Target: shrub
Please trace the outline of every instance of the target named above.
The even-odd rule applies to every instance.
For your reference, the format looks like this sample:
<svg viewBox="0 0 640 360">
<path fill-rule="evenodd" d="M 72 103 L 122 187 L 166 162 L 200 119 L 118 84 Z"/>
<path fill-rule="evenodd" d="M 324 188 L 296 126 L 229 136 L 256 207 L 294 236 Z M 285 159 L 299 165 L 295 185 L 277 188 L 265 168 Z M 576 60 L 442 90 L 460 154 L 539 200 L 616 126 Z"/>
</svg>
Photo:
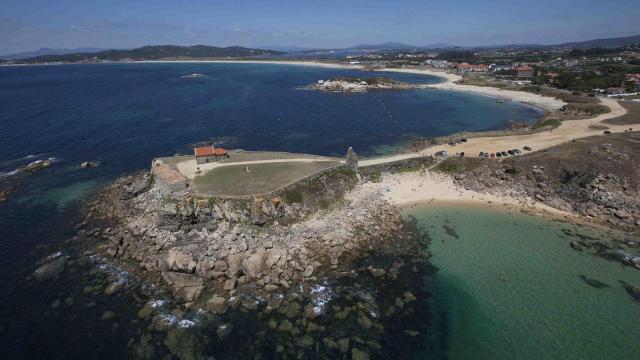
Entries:
<svg viewBox="0 0 640 360">
<path fill-rule="evenodd" d="M 481 160 L 474 158 L 464 158 L 450 157 L 441 162 L 435 169 L 438 171 L 451 174 L 456 174 L 471 170 L 479 166 Z"/>
<path fill-rule="evenodd" d="M 561 120 L 557 119 L 543 119 L 533 124 L 531 128 L 532 130 L 536 130 L 541 128 L 548 127 L 554 128 L 560 126 L 561 122 Z"/>
<path fill-rule="evenodd" d="M 302 194 L 298 191 L 292 190 L 290 190 L 285 192 L 285 198 L 286 202 L 291 204 L 294 203 L 302 203 L 303 199 Z"/>
</svg>

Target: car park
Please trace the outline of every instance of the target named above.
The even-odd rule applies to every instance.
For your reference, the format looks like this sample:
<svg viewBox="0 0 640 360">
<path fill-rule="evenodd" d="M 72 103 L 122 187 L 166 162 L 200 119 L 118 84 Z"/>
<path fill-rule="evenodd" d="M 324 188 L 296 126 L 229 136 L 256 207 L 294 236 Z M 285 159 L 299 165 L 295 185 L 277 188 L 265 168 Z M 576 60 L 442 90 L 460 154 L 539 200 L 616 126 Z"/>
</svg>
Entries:
<svg viewBox="0 0 640 360">
<path fill-rule="evenodd" d="M 527 151 L 532 151 L 532 148 L 528 146 L 524 146 L 523 149 Z"/>
</svg>

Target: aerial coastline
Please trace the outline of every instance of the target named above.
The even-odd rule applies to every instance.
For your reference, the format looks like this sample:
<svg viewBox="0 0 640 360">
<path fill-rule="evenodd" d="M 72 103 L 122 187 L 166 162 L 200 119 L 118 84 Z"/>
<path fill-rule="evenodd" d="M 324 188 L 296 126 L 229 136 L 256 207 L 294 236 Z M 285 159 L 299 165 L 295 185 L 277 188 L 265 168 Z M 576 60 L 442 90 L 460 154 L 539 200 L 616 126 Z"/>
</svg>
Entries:
<svg viewBox="0 0 640 360">
<path fill-rule="evenodd" d="M 566 116 L 554 127 L 535 128 L 528 122 L 539 113 L 526 109 L 522 128 L 512 127 L 490 134 L 453 134 L 444 138 L 425 139 L 395 155 L 359 158 L 356 146 L 324 156 L 278 151 L 255 151 L 229 147 L 220 137 L 193 144 L 180 154 L 173 152 L 193 140 L 183 138 L 155 151 L 143 153 L 143 165 L 118 174 L 117 179 L 85 201 L 78 221 L 66 243 L 103 278 L 81 282 L 82 293 L 103 296 L 108 301 L 132 294 L 136 304 L 127 308 L 141 329 L 129 338 L 127 347 L 146 359 L 162 353 L 185 360 L 211 351 L 210 343 L 229 351 L 255 354 L 274 351 L 282 355 L 318 354 L 324 358 L 332 354 L 361 359 L 393 357 L 396 345 L 417 354 L 431 333 L 432 295 L 428 280 L 432 242 L 471 238 L 464 222 L 449 222 L 447 210 L 453 205 L 492 217 L 490 224 L 469 222 L 479 234 L 518 220 L 522 212 L 539 221 L 577 228 L 589 225 L 624 231 L 614 240 L 587 237 L 563 228 L 569 238 L 556 245 L 567 253 L 582 252 L 615 261 L 628 272 L 640 268 L 640 260 L 626 234 L 638 230 L 640 216 L 635 178 L 639 139 L 629 132 L 629 124 L 619 119 L 635 111 L 614 99 L 590 99 L 610 111 L 586 118 Z M 423 94 L 444 100 L 473 98 L 452 92 L 471 92 L 483 95 L 472 99 L 493 109 L 519 111 L 521 106 L 485 98 L 510 99 L 553 115 L 567 115 L 568 103 L 548 96 L 462 84 L 458 75 L 426 69 L 381 68 L 376 70 L 439 77 L 442 83 L 416 86 L 422 90 L 391 93 L 391 97 L 409 96 L 420 101 Z M 321 71 L 282 69 L 271 71 L 286 79 L 279 94 L 344 103 L 353 98 L 367 108 L 371 98 L 385 99 L 372 110 L 383 113 L 381 130 L 401 127 L 390 116 L 385 83 L 371 95 L 337 95 L 298 91 L 292 73 L 312 85 L 317 73 L 340 87 L 318 90 L 345 93 L 342 82 L 360 85 L 358 92 L 366 91 L 384 77 L 360 77 L 359 72 Z M 205 105 L 223 97 L 211 90 L 227 91 L 204 66 L 148 66 L 172 70 L 166 73 L 157 70 L 159 82 L 186 95 L 189 88 L 201 88 Z M 27 280 L 35 287 L 51 282 L 80 263 L 66 251 L 49 252 L 36 263 Z M 104 170 L 110 161 L 88 156 L 68 170 L 81 175 Z M 252 62 L 243 63 L 312 66 L 358 70 L 360 66 L 299 61 Z M 444 215 L 433 227 L 421 228 L 420 211 L 438 211 L 441 207 Z M 514 273 L 507 271 L 489 278 L 499 286 L 515 286 Z M 98 313 L 100 321 L 114 321 L 124 312 L 112 305 Z M 622 282 L 616 289 L 625 292 L 623 300 L 640 295 L 640 289 Z M 216 134 L 217 129 L 204 127 L 191 136 L 199 139 Z M 587 272 L 579 281 L 595 287 L 600 283 Z M 169 61 L 165 63 L 238 63 L 242 61 Z M 169 155 L 153 159 L 150 168 L 143 168 L 148 159 L 163 151 Z M 121 70 L 117 66 L 85 69 L 99 74 L 102 70 Z M 464 116 L 480 122 L 484 118 L 473 110 Z M 420 76 L 396 76 L 407 79 L 411 89 Z M 510 151 L 498 160 L 488 154 Z M 296 151 L 314 153 L 312 148 L 298 147 Z M 250 333 L 247 341 L 230 340 Z M 158 124 L 157 116 L 150 116 L 152 127 Z M 443 230 L 446 238 L 430 237 Z M 64 299 L 64 306 L 72 306 L 74 300 Z M 351 107 L 344 121 L 352 119 Z M 234 134 L 226 128 L 219 135 Z M 252 141 L 258 144 L 263 131 Z M 54 300 L 52 310 L 62 302 Z"/>
</svg>

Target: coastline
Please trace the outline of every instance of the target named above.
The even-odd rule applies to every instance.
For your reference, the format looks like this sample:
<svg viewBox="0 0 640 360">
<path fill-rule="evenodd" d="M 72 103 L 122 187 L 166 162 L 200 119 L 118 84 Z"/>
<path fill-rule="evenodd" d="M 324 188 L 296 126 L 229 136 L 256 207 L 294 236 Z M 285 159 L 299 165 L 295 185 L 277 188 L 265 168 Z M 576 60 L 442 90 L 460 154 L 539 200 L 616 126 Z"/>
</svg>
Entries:
<svg viewBox="0 0 640 360">
<path fill-rule="evenodd" d="M 481 193 L 463 188 L 455 184 L 451 176 L 433 171 L 426 170 L 422 172 L 409 172 L 385 175 L 380 183 L 363 183 L 363 189 L 375 189 L 381 192 L 390 203 L 401 209 L 418 205 L 432 205 L 440 203 L 453 203 L 478 206 L 513 208 L 555 217 L 579 219 L 577 215 L 557 209 L 536 201 L 531 198 L 515 197 L 508 194 L 501 194 Z"/>
<path fill-rule="evenodd" d="M 481 193 L 465 189 L 453 182 L 453 177 L 446 174 L 432 173 L 427 170 L 426 176 L 420 176 L 416 173 L 405 173 L 384 175 L 382 183 L 367 183 L 354 191 L 370 191 L 372 187 L 377 191 L 383 194 L 384 198 L 399 209 L 420 205 L 432 205 L 440 203 L 453 203 L 493 208 L 498 207 L 511 211 L 520 211 L 557 219 L 596 226 L 604 226 L 584 218 L 576 214 L 557 209 L 529 197 L 524 198 L 510 194 L 499 194 Z M 463 152 L 472 155 L 481 151 L 502 151 L 527 145 L 533 147 L 534 151 L 542 150 L 580 138 L 596 135 L 602 132 L 589 128 L 605 120 L 624 115 L 627 111 L 615 99 L 601 99 L 601 103 L 610 108 L 610 112 L 589 119 L 564 121 L 558 128 L 533 134 L 522 134 L 503 136 L 490 136 L 474 138 L 465 143 L 453 147 L 447 144 L 428 147 L 416 153 L 402 154 L 359 161 L 361 166 L 374 165 L 432 155 L 437 151 L 446 150 L 450 153 Z M 458 84 L 454 83 L 462 78 L 458 75 L 429 69 L 395 69 L 386 68 L 375 71 L 386 72 L 407 73 L 439 77 L 445 81 L 435 84 L 424 85 L 424 88 L 439 89 L 447 91 L 468 92 L 491 97 L 507 99 L 534 107 L 543 111 L 554 111 L 564 107 L 566 103 L 557 99 L 527 92 Z M 362 69 L 363 66 L 302 61 L 221 61 L 206 61 L 216 63 L 239 63 L 243 62 L 261 64 L 267 63 L 284 65 L 313 66 L 348 69 Z M 627 125 L 612 125 L 608 127 L 614 131 L 624 131 Z"/>
<path fill-rule="evenodd" d="M 531 105 L 543 111 L 550 110 L 556 110 L 567 104 L 556 99 L 535 94 L 517 91 L 503 90 L 487 87 L 455 84 L 455 82 L 461 79 L 459 75 L 428 69 L 408 69 L 385 68 L 374 70 L 377 72 L 385 72 L 406 73 L 438 77 L 446 81 L 434 84 L 423 84 L 424 88 L 438 89 L 450 91 L 469 92 L 488 96 L 493 98 L 504 99 L 521 103 Z M 328 62 L 297 60 L 293 60 L 289 61 L 285 60 L 143 60 L 139 61 L 123 62 L 81 63 L 61 63 L 39 64 L 1 64 L 0 66 L 33 66 L 77 65 L 124 64 L 178 63 L 189 63 L 196 64 L 200 63 L 241 64 L 261 64 L 284 65 L 305 66 L 337 69 L 364 70 L 363 66 L 359 65 L 343 64 Z"/>
<path fill-rule="evenodd" d="M 513 148 L 520 148 L 525 145 L 532 147 L 535 152 L 576 139 L 602 133 L 589 127 L 604 120 L 624 115 L 626 111 L 617 101 L 610 99 L 601 99 L 602 103 L 610 108 L 611 112 L 590 119 L 565 121 L 557 129 L 531 134 L 524 134 L 501 136 L 490 136 L 474 138 L 455 147 L 447 144 L 427 147 L 416 153 L 401 154 L 359 161 L 361 166 L 366 166 L 429 156 L 438 151 L 445 150 L 452 154 L 456 152 L 464 152 L 472 156 L 481 151 L 489 152 L 502 151 Z M 520 207 L 530 210 L 538 210 L 556 215 L 576 217 L 575 215 L 564 212 L 532 200 L 478 193 L 462 189 L 454 184 L 451 177 L 427 180 L 432 191 L 419 191 L 425 180 L 421 178 L 422 184 L 405 173 L 401 176 L 392 176 L 389 181 L 394 180 L 398 182 L 397 186 L 389 182 L 382 184 L 390 189 L 386 194 L 384 188 L 379 188 L 391 202 L 400 207 L 418 203 L 440 201 L 459 201 L 484 204 L 488 202 Z M 395 69 L 385 68 L 376 71 L 386 72 L 407 73 L 438 77 L 445 80 L 441 83 L 424 85 L 425 88 L 432 88 L 450 91 L 470 92 L 493 97 L 504 98 L 549 110 L 556 109 L 565 105 L 562 101 L 532 93 L 504 90 L 494 88 L 455 84 L 461 77 L 455 74 L 427 69 Z M 355 70 L 364 68 L 359 65 L 342 64 L 312 61 L 240 60 L 153 60 L 130 62 L 133 63 L 240 63 L 306 66 Z M 626 129 L 627 125 L 608 125 L 611 130 L 616 131 Z"/>
<path fill-rule="evenodd" d="M 379 71 L 384 71 L 400 73 L 419 74 L 431 76 L 437 76 L 446 80 L 440 83 L 427 85 L 426 88 L 437 89 L 451 91 L 476 93 L 494 98 L 503 99 L 507 99 L 513 101 L 531 105 L 544 110 L 558 110 L 567 104 L 557 99 L 527 92 L 522 91 L 502 90 L 497 88 L 458 84 L 456 82 L 463 78 L 460 75 L 428 69 L 394 69 L 386 68 Z"/>
<path fill-rule="evenodd" d="M 605 120 L 618 117 L 626 114 L 627 110 L 615 100 L 607 98 L 601 98 L 601 103 L 610 108 L 610 112 L 592 118 L 581 120 L 570 120 L 564 121 L 557 128 L 545 131 L 529 134 L 520 134 L 501 136 L 489 136 L 473 138 L 467 142 L 453 146 L 446 144 L 429 146 L 416 153 L 402 154 L 380 158 L 369 159 L 361 161 L 362 166 L 376 165 L 380 163 L 398 161 L 432 155 L 437 152 L 443 150 L 452 154 L 463 152 L 472 156 L 481 152 L 497 152 L 525 146 L 531 147 L 533 152 L 542 150 L 577 139 L 601 134 L 603 132 L 590 127 L 599 124 Z M 624 132 L 630 126 L 607 124 L 610 132 Z"/>
</svg>

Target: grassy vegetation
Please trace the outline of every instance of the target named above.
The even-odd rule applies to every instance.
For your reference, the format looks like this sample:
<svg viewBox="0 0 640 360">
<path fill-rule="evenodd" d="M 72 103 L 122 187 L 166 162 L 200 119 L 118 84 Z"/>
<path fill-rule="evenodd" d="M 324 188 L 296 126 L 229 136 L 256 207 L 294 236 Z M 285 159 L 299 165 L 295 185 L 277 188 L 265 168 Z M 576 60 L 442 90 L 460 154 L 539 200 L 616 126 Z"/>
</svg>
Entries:
<svg viewBox="0 0 640 360">
<path fill-rule="evenodd" d="M 296 203 L 302 203 L 303 201 L 303 197 L 301 192 L 294 190 L 289 190 L 285 192 L 285 198 L 286 202 L 291 204 Z"/>
<path fill-rule="evenodd" d="M 581 119 L 587 117 L 591 117 L 610 112 L 609 108 L 601 104 L 597 98 L 593 96 L 585 95 L 579 91 L 571 92 L 542 85 L 533 84 L 519 86 L 521 85 L 510 84 L 492 80 L 486 76 L 476 75 L 465 75 L 463 83 L 469 85 L 486 86 L 493 87 L 505 90 L 524 91 L 558 99 L 567 103 L 566 110 L 567 114 L 563 119 Z"/>
<path fill-rule="evenodd" d="M 336 161 L 320 161 L 316 162 L 290 162 L 257 164 L 249 165 L 249 172 L 246 171 L 246 165 L 232 165 L 216 168 L 203 175 L 196 177 L 193 182 L 196 194 L 204 195 L 239 196 L 267 193 L 320 171 L 340 164 Z"/>
<path fill-rule="evenodd" d="M 555 128 L 561 125 L 562 121 L 558 119 L 543 119 L 533 124 L 531 127 L 532 130 L 536 130 L 544 128 Z"/>
<path fill-rule="evenodd" d="M 463 158 L 451 157 L 446 159 L 436 166 L 434 170 L 450 174 L 456 174 L 472 170 L 480 165 L 482 160 L 478 158 Z"/>
<path fill-rule="evenodd" d="M 587 66 L 585 70 L 577 72 L 568 70 L 539 68 L 537 70 L 538 76 L 536 76 L 537 81 L 546 81 L 545 73 L 552 72 L 558 74 L 555 80 L 554 86 L 571 91 L 578 91 L 589 92 L 597 88 L 603 89 L 622 86 L 628 91 L 633 91 L 634 85 L 625 82 L 625 74 L 637 72 L 640 67 L 635 65 L 617 64 L 594 64 Z"/>
<path fill-rule="evenodd" d="M 606 106 L 601 104 L 587 103 L 569 103 L 566 107 L 566 111 L 570 114 L 572 113 L 583 114 L 591 116 L 594 116 L 610 112 L 610 109 Z"/>
<path fill-rule="evenodd" d="M 327 209 L 341 199 L 343 194 L 357 184 L 358 180 L 355 172 L 351 169 L 342 167 L 325 173 L 319 176 L 306 181 L 299 182 L 287 189 L 284 193 L 285 200 L 289 203 L 302 203 L 310 208 L 321 209 Z"/>
<path fill-rule="evenodd" d="M 369 180 L 374 183 L 378 183 L 382 182 L 382 174 L 378 171 L 374 171 L 376 172 L 371 172 L 369 175 Z"/>
<path fill-rule="evenodd" d="M 621 125 L 640 124 L 640 103 L 630 102 L 619 102 L 627 110 L 626 114 L 620 117 L 604 120 L 603 123 L 617 125 Z"/>
</svg>

